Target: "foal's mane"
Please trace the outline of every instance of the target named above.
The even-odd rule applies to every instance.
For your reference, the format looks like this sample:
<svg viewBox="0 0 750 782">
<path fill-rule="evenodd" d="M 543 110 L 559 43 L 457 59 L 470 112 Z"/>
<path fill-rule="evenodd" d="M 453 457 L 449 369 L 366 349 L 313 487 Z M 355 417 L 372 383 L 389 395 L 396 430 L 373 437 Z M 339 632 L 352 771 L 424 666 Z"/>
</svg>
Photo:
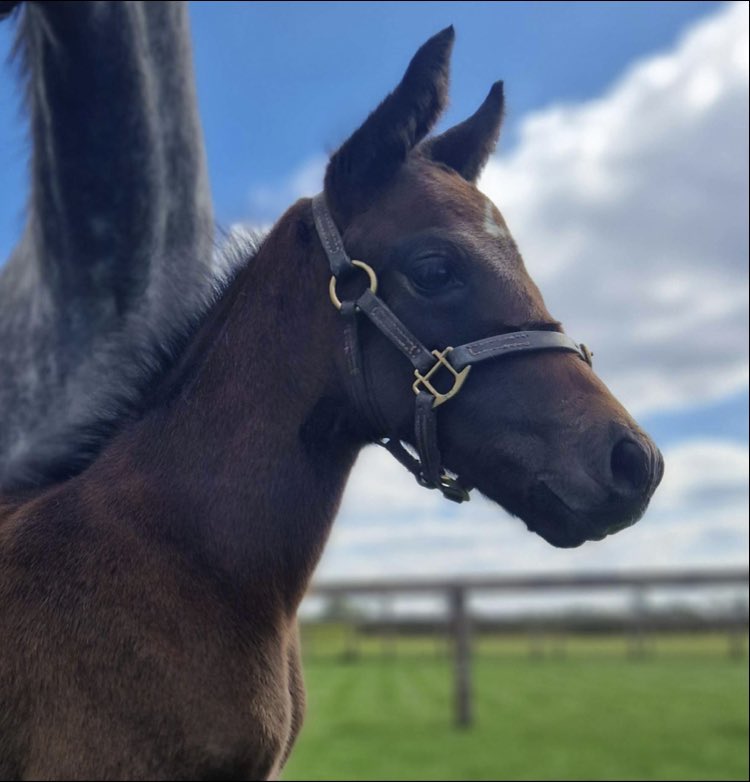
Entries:
<svg viewBox="0 0 750 782">
<path fill-rule="evenodd" d="M 189 361 L 183 362 L 192 339 L 207 320 L 219 310 L 223 311 L 236 278 L 257 255 L 265 236 L 243 228 L 220 233 L 216 267 L 225 270 L 198 308 L 173 326 L 170 334 L 156 334 L 147 324 L 126 319 L 118 334 L 112 336 L 99 354 L 93 357 L 91 369 L 95 372 L 100 361 L 104 366 L 113 353 L 127 369 L 106 405 L 97 411 L 94 421 L 73 422 L 58 436 L 33 448 L 34 458 L 26 461 L 16 473 L 13 482 L 8 488 L 11 493 L 43 488 L 78 475 L 90 465 L 116 433 L 129 423 L 137 420 L 163 395 L 173 393 L 190 371 Z M 74 453 L 69 452 L 71 442 L 78 444 Z M 66 458 L 60 459 L 59 453 L 66 453 Z"/>
</svg>

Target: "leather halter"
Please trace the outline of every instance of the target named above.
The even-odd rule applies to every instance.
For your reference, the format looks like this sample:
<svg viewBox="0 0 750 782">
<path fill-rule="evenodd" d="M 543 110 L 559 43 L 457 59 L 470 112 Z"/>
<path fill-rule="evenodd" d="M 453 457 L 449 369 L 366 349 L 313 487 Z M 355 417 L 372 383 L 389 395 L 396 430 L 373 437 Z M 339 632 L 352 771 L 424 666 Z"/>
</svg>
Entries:
<svg viewBox="0 0 750 782">
<path fill-rule="evenodd" d="M 567 335 L 557 332 L 535 331 L 518 331 L 490 337 L 459 346 L 430 351 L 411 333 L 401 321 L 377 295 L 377 277 L 373 269 L 364 262 L 351 259 L 344 248 L 343 241 L 327 206 L 323 192 L 312 198 L 312 210 L 317 231 L 333 275 L 329 287 L 330 298 L 343 317 L 346 360 L 352 394 L 358 411 L 368 420 L 376 431 L 385 432 L 387 428 L 376 401 L 370 393 L 366 381 L 358 334 L 358 314 L 363 313 L 413 365 L 415 378 L 412 388 L 415 394 L 415 445 L 418 458 L 414 456 L 399 439 L 382 434 L 377 441 L 414 475 L 421 486 L 439 489 L 446 498 L 459 503 L 470 499 L 469 492 L 472 487 L 443 468 L 437 437 L 436 409 L 459 392 L 474 364 L 523 352 L 557 350 L 574 352 L 591 367 L 592 354 L 585 345 L 576 343 Z M 365 272 L 369 282 L 368 288 L 353 301 L 339 301 L 336 287 L 337 281 L 350 275 L 358 269 Z M 433 376 L 441 369 L 453 378 L 453 386 L 447 393 L 441 393 L 432 382 Z"/>
</svg>

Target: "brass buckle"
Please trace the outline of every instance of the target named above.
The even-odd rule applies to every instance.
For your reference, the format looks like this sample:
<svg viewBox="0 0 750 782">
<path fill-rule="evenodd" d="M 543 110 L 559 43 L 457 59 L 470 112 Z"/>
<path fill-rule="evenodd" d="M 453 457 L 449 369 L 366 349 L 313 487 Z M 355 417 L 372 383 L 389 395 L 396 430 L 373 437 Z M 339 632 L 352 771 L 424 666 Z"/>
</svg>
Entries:
<svg viewBox="0 0 750 782">
<path fill-rule="evenodd" d="M 367 264 L 358 260 L 351 260 L 352 265 L 365 271 L 369 279 L 369 289 L 374 295 L 377 291 L 377 277 L 373 269 Z M 337 280 L 335 276 L 332 276 L 329 283 L 329 295 L 332 302 L 338 311 L 342 308 L 342 304 L 336 293 L 336 284 Z"/>
<path fill-rule="evenodd" d="M 461 485 L 457 479 L 453 478 L 445 473 L 440 476 L 440 481 L 439 488 L 445 498 L 451 501 L 459 504 L 471 500 L 468 490 Z"/>
<path fill-rule="evenodd" d="M 437 407 L 456 395 L 461 388 L 472 366 L 467 366 L 459 372 L 446 359 L 447 354 L 454 349 L 450 346 L 443 351 L 433 350 L 432 354 L 437 360 L 435 364 L 427 373 L 423 375 L 417 370 L 415 370 L 416 379 L 412 387 L 415 394 L 419 394 L 421 384 L 434 397 L 433 408 Z M 441 393 L 429 382 L 431 377 L 436 373 L 441 366 L 446 368 L 452 375 L 454 379 L 453 387 L 445 394 Z"/>
</svg>

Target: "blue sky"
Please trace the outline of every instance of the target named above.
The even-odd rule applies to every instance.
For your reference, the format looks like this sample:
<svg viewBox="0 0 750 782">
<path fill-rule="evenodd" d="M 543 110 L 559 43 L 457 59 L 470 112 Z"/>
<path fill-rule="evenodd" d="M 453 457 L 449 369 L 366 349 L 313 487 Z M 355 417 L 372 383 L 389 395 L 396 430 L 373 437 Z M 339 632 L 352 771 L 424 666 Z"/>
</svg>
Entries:
<svg viewBox="0 0 750 782">
<path fill-rule="evenodd" d="M 472 114 L 495 79 L 505 79 L 508 111 L 499 152 L 489 165 L 480 187 L 499 204 L 551 309 L 575 337 L 593 345 L 599 373 L 667 453 L 667 477 L 647 518 L 635 530 L 572 554 L 554 552 L 480 501 L 461 511 L 441 505 L 375 456 L 365 454 L 370 482 L 357 470 L 322 569 L 324 576 L 364 573 L 388 563 L 391 572 L 507 569 L 533 562 L 556 569 L 747 561 L 747 10 L 716 2 L 430 3 L 194 3 L 190 3 L 197 83 L 217 219 L 220 224 L 269 224 L 292 200 L 317 190 L 326 158 L 395 85 L 418 45 L 451 22 L 456 29 L 450 106 L 443 127 Z M 0 258 L 5 257 L 20 229 L 25 191 L 25 136 L 10 68 L 0 81 Z M 10 50 L 11 29 L 0 25 L 0 53 Z M 379 507 L 385 500 L 385 512 L 362 514 L 356 507 Z"/>
<path fill-rule="evenodd" d="M 255 184 L 270 186 L 319 152 L 335 148 L 398 81 L 407 62 L 424 39 L 451 23 L 458 34 L 453 54 L 451 104 L 443 123 L 449 125 L 472 113 L 496 79 L 505 79 L 508 107 L 503 147 L 511 147 L 519 119 L 530 111 L 554 102 L 583 100 L 602 92 L 633 59 L 673 44 L 685 24 L 718 6 L 712 2 L 526 3 L 439 2 L 273 3 L 191 2 L 191 12 L 197 80 L 217 213 L 221 220 L 275 217 L 267 211 L 248 215 L 247 190 Z"/>
</svg>

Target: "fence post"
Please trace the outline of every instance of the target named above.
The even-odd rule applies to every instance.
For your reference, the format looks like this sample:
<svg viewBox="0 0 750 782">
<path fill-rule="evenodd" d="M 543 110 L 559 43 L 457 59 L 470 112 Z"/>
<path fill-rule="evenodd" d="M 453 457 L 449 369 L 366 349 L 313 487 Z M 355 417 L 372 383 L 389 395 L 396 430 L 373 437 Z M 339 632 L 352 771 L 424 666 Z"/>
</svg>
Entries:
<svg viewBox="0 0 750 782">
<path fill-rule="evenodd" d="M 466 590 L 459 586 L 453 586 L 450 591 L 451 622 L 454 641 L 455 697 L 455 722 L 458 727 L 469 727 L 473 721 L 471 675 L 471 631 L 466 602 Z"/>
<path fill-rule="evenodd" d="M 729 657 L 733 659 L 740 659 L 744 657 L 744 644 L 745 629 L 747 625 L 747 606 L 743 598 L 738 598 L 735 602 L 734 611 L 734 615 L 729 624 L 729 644 L 728 649 Z"/>
<path fill-rule="evenodd" d="M 545 642 L 544 631 L 542 625 L 542 619 L 537 617 L 532 617 L 529 622 L 528 628 L 529 656 L 530 659 L 542 659 L 545 655 Z"/>
<path fill-rule="evenodd" d="M 646 656 L 647 649 L 646 642 L 647 605 L 646 592 L 645 587 L 636 587 L 633 593 L 632 612 L 632 624 L 629 656 L 636 658 L 642 658 Z"/>
<path fill-rule="evenodd" d="M 352 662 L 357 660 L 359 656 L 359 636 L 356 617 L 352 616 L 346 621 L 344 633 L 344 649 L 342 650 L 341 659 L 345 662 Z"/>
<path fill-rule="evenodd" d="M 381 607 L 382 625 L 382 655 L 384 659 L 396 659 L 396 654 L 397 630 L 394 607 L 394 599 L 392 594 L 384 593 L 382 597 Z"/>
</svg>

